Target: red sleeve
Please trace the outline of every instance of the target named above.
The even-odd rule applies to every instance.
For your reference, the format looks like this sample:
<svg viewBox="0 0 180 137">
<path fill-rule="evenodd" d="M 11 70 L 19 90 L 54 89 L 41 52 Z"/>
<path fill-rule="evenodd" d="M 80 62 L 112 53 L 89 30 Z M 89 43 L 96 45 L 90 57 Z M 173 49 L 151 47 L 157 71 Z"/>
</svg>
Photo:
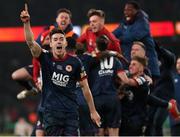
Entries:
<svg viewBox="0 0 180 137">
<path fill-rule="evenodd" d="M 115 34 L 110 33 L 112 32 L 106 31 L 106 34 L 110 40 L 110 42 L 108 46 L 108 50 L 117 51 L 119 53 L 121 53 L 120 42 L 114 35 Z"/>
<path fill-rule="evenodd" d="M 32 62 L 33 66 L 33 79 L 36 84 L 37 81 L 39 76 L 40 68 L 40 64 L 38 59 L 37 58 L 33 58 Z"/>
<path fill-rule="evenodd" d="M 86 41 L 86 32 L 82 34 L 77 40 L 77 42 L 81 43 L 85 43 Z"/>
</svg>

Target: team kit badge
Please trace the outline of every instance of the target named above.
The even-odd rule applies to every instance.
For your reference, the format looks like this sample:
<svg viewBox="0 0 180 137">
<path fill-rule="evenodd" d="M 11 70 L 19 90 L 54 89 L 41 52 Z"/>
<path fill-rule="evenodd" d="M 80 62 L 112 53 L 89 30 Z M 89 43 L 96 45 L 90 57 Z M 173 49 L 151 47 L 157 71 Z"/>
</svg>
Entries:
<svg viewBox="0 0 180 137">
<path fill-rule="evenodd" d="M 72 66 L 71 65 L 67 65 L 65 69 L 66 69 L 67 72 L 71 72 L 72 70 Z"/>
</svg>

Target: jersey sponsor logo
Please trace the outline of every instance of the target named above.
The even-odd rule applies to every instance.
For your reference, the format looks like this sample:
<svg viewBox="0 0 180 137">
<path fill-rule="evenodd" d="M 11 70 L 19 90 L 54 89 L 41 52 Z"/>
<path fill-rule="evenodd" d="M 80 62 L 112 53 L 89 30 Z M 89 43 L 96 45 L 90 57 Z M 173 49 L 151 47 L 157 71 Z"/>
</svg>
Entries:
<svg viewBox="0 0 180 137">
<path fill-rule="evenodd" d="M 99 76 L 112 75 L 113 75 L 113 72 L 115 71 L 111 70 L 99 70 L 98 75 L 99 73 Z"/>
<path fill-rule="evenodd" d="M 51 79 L 53 83 L 57 85 L 62 87 L 66 87 L 68 83 L 70 78 L 69 79 L 69 75 L 60 74 L 60 73 L 53 72 L 52 78 Z"/>
<path fill-rule="evenodd" d="M 103 60 L 101 60 L 100 65 L 100 69 L 102 69 L 98 71 L 100 72 L 98 72 L 99 76 L 112 75 L 113 75 L 114 70 L 113 72 L 112 68 L 113 68 L 114 61 L 113 57 L 110 57 L 109 60 L 106 58 Z"/>
<path fill-rule="evenodd" d="M 66 69 L 67 72 L 71 72 L 72 70 L 72 66 L 71 65 L 67 65 L 65 69 Z"/>
</svg>

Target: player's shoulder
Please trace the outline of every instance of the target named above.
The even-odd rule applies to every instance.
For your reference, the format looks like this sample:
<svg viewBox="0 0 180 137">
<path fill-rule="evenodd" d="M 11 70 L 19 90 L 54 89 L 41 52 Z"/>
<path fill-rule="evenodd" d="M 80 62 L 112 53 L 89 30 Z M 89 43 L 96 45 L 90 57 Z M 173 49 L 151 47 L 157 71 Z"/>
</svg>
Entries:
<svg viewBox="0 0 180 137">
<path fill-rule="evenodd" d="M 115 62 L 122 64 L 121 60 L 116 57 L 117 56 L 112 56 Z"/>
<path fill-rule="evenodd" d="M 82 54 L 83 57 L 86 58 L 93 58 L 91 53 L 84 52 L 86 53 Z"/>
<path fill-rule="evenodd" d="M 69 58 L 74 61 L 76 62 L 80 62 L 80 60 L 78 56 L 76 55 L 74 55 L 68 54 Z"/>
</svg>

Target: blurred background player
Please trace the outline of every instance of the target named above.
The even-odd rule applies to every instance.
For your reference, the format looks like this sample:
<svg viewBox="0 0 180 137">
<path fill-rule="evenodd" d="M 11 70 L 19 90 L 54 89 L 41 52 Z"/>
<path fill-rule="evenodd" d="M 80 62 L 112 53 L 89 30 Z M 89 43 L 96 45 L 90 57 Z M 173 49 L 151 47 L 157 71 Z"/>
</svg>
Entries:
<svg viewBox="0 0 180 137">
<path fill-rule="evenodd" d="M 173 118 L 174 119 L 178 119 L 179 115 L 179 111 L 178 111 L 176 102 L 173 98 L 173 91 L 169 90 L 172 88 L 173 89 L 172 83 L 171 80 L 172 76 L 171 75 L 172 66 L 174 58 L 174 54 L 161 47 L 162 48 L 157 47 L 158 49 L 159 57 L 160 55 L 162 65 L 161 68 L 162 73 L 166 73 L 166 70 L 171 72 L 167 72 L 168 73 L 163 76 L 168 75 L 169 79 L 165 79 L 167 80 L 166 86 L 171 85 L 170 88 L 166 87 L 166 89 L 162 90 L 163 85 L 164 85 L 164 82 L 159 82 L 157 90 L 161 90 L 155 94 L 148 94 L 147 100 L 147 104 L 154 108 L 155 109 L 160 108 L 165 111 L 163 114 L 163 115 L 169 112 Z M 146 48 L 142 42 L 137 41 L 133 43 L 131 51 L 131 58 L 134 56 L 146 57 Z M 145 74 L 151 76 L 147 68 L 145 70 Z M 166 94 L 168 94 L 170 91 L 172 95 L 166 95 L 165 97 L 162 97 Z M 152 114 L 149 114 L 149 115 L 151 119 Z M 150 131 L 149 130 L 149 125 L 148 128 L 148 132 L 152 132 Z M 160 93 L 163 94 L 163 95 L 159 96 Z M 162 58 L 163 56 L 167 56 L 163 58 Z M 157 120 L 156 122 L 160 120 L 155 119 Z M 150 123 L 152 122 L 150 121 L 149 121 Z M 169 69 L 166 68 L 168 67 Z M 168 100 L 166 99 L 169 98 Z M 157 44 L 156 46 L 158 46 Z M 157 93 L 157 97 L 156 95 Z M 156 91 L 156 88 L 155 89 Z M 162 116 L 162 113 L 161 114 Z"/>
<path fill-rule="evenodd" d="M 175 99 L 176 99 L 178 104 L 180 104 L 180 56 L 178 56 L 176 62 L 176 72 L 174 72 L 173 77 L 175 89 Z M 180 119 L 178 120 L 174 120 L 170 114 L 170 122 L 171 136 L 180 136 Z M 180 106 L 177 107 L 180 109 Z"/>
<path fill-rule="evenodd" d="M 71 37 L 75 39 L 79 38 L 78 37 L 78 36 L 73 30 L 73 25 L 71 21 L 72 17 L 72 15 L 71 11 L 65 8 L 62 8 L 57 11 L 56 21 L 53 25 L 46 27 L 44 31 L 43 32 L 47 30 L 50 30 L 54 28 L 58 28 L 62 30 L 65 33 L 66 37 Z M 37 39 L 37 41 L 40 45 L 40 42 L 41 34 L 40 34 Z"/>
<path fill-rule="evenodd" d="M 114 30 L 113 33 L 116 37 L 120 40 L 121 44 L 122 53 L 126 59 L 127 58 L 130 62 L 130 55 L 132 44 L 134 41 L 138 41 L 143 42 L 146 48 L 146 55 L 148 58 L 148 67 L 150 70 L 152 74 L 153 79 L 158 77 L 160 75 L 160 71 L 159 71 L 157 54 L 155 50 L 155 44 L 152 37 L 151 36 L 150 32 L 148 15 L 141 9 L 138 2 L 134 1 L 130 1 L 126 3 L 124 9 L 124 17 L 120 22 L 120 23 L 119 27 Z"/>
<path fill-rule="evenodd" d="M 88 105 L 83 95 L 83 93 L 79 83 L 77 83 L 77 89 L 76 87 L 77 93 L 77 100 L 79 107 L 79 124 L 80 136 L 94 136 L 97 131 L 96 127 L 93 123 L 89 114 L 90 114 L 88 107 Z M 75 45 L 77 44 L 75 40 L 71 37 L 67 37 L 67 40 L 68 44 L 66 48 L 66 52 L 67 50 L 68 54 L 70 54 L 74 56 L 78 56 L 82 62 L 86 72 L 87 76 L 89 76 L 89 69 L 91 65 L 90 60 L 91 62 L 92 57 L 90 53 L 85 52 L 85 50 L 82 45 Z"/>
<path fill-rule="evenodd" d="M 95 60 L 94 63 L 89 62 L 93 65 L 89 67 L 89 78 L 88 76 L 89 83 L 97 110 L 101 117 L 102 121 L 101 127 L 97 129 L 99 130 L 98 131 L 96 135 L 103 136 L 105 135 L 105 129 L 107 128 L 109 137 L 110 136 L 118 136 L 120 123 L 120 116 L 121 114 L 119 105 L 119 100 L 117 95 L 117 91 L 115 85 L 115 78 L 118 74 L 123 68 L 121 63 L 117 58 L 112 56 L 108 56 L 100 59 L 94 57 Z M 96 53 L 99 54 L 104 51 L 107 51 L 110 40 L 106 35 L 100 35 L 100 36 L 96 38 Z"/>
<path fill-rule="evenodd" d="M 90 53 L 94 51 L 95 51 L 96 45 L 96 41 L 97 37 L 101 36 L 102 35 L 106 35 L 110 41 L 108 45 L 108 50 L 112 50 L 114 51 L 121 52 L 119 40 L 110 32 L 106 29 L 104 25 L 105 21 L 105 15 L 104 11 L 100 10 L 92 9 L 90 9 L 87 14 L 89 21 L 89 26 L 85 31 L 77 40 L 77 42 L 81 43 L 86 45 L 86 50 Z"/>
<path fill-rule="evenodd" d="M 32 131 L 32 125 L 28 123 L 25 119 L 26 118 L 20 117 L 19 117 L 17 122 L 15 124 L 14 135 L 19 136 L 30 136 L 30 135 Z"/>
<path fill-rule="evenodd" d="M 161 47 L 156 43 L 155 49 L 156 49 L 158 56 L 160 71 L 160 76 L 158 80 L 157 78 L 155 85 L 154 83 L 154 88 L 152 94 L 168 102 L 173 98 L 176 96 L 174 96 L 175 92 L 173 80 L 173 68 L 175 64 L 175 54 L 166 49 L 162 47 Z M 153 111 L 150 117 L 153 116 L 153 122 L 152 135 L 162 136 L 163 134 L 162 128 L 163 124 L 166 119 L 168 115 L 167 109 L 163 108 L 155 107 L 157 108 L 151 108 L 154 109 L 154 113 Z M 150 121 L 152 121 L 151 118 Z"/>
<path fill-rule="evenodd" d="M 22 68 L 19 70 L 15 71 L 12 75 L 13 80 L 16 80 L 13 78 L 20 79 L 20 82 L 19 81 L 18 79 L 18 81 L 20 84 L 26 88 L 26 89 L 20 92 L 17 96 L 18 99 L 23 99 L 30 95 L 34 95 L 38 93 L 37 92 L 41 90 L 41 85 L 39 80 L 38 82 L 38 77 L 40 77 L 40 66 L 39 61 L 35 58 L 33 58 L 32 61 L 32 65 L 31 65 L 32 67 L 31 68 L 27 67 Z M 49 33 L 50 31 L 48 30 L 46 31 L 41 34 L 41 45 L 43 49 L 50 50 L 49 43 Z M 31 82 L 32 82 L 34 86 L 30 89 L 29 87 L 31 86 L 27 86 Z M 20 83 L 22 83 L 26 83 L 26 85 L 24 84 L 24 85 Z M 26 70 L 32 70 L 30 71 L 24 71 Z M 24 69 L 27 68 L 29 69 Z M 28 72 L 30 73 L 27 73 Z"/>
<path fill-rule="evenodd" d="M 18 82 L 21 86 L 25 88 L 24 90 L 19 93 L 23 93 L 23 94 L 29 91 L 34 94 L 37 94 L 38 93 L 38 89 L 36 87 L 34 82 L 33 81 L 33 76 L 32 78 L 33 72 L 33 65 L 28 65 L 28 66 L 21 68 L 12 73 L 12 79 Z M 23 98 L 25 98 L 20 96 L 24 96 L 26 95 L 22 95 L 18 94 L 17 97 L 18 99 Z"/>
<path fill-rule="evenodd" d="M 120 133 L 119 131 L 120 136 L 129 136 L 133 135 L 134 136 L 138 136 L 142 135 L 142 129 L 145 122 L 146 116 L 147 114 L 146 99 L 148 95 L 149 89 L 150 91 L 148 82 L 145 77 L 144 70 L 147 65 L 147 58 L 135 56 L 131 59 L 131 62 L 129 66 L 129 76 L 127 77 L 131 78 L 131 82 L 126 78 L 128 82 L 124 83 L 124 81 L 121 81 L 125 84 L 127 84 L 126 88 L 122 91 L 120 91 L 124 93 L 123 94 L 121 93 L 122 113 L 122 120 L 120 128 Z M 121 73 L 125 73 L 126 72 L 122 72 L 119 74 L 122 75 Z"/>
</svg>

